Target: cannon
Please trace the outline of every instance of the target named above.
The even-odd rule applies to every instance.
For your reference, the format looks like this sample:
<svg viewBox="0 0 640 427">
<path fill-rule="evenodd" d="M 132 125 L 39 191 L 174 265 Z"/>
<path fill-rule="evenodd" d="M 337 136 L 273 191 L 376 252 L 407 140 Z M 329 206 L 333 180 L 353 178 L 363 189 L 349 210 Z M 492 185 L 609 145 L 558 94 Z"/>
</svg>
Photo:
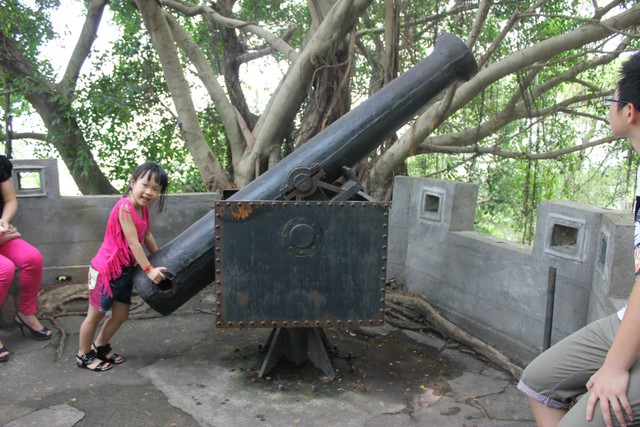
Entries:
<svg viewBox="0 0 640 427">
<path fill-rule="evenodd" d="M 151 308 L 164 315 L 170 314 L 206 287 L 216 281 L 217 238 L 223 211 L 228 208 L 227 217 L 248 208 L 266 212 L 262 216 L 277 215 L 292 209 L 282 209 L 282 202 L 293 208 L 294 202 L 325 199 L 337 203 L 355 204 L 354 211 L 371 212 L 369 220 L 380 223 L 381 218 L 376 209 L 358 208 L 367 199 L 348 168 L 353 166 L 374 150 L 447 87 L 456 82 L 470 79 L 478 70 L 477 63 L 464 43 L 453 35 L 446 33 L 438 37 L 432 54 L 409 70 L 392 81 L 368 99 L 323 130 L 262 175 L 227 199 L 228 205 L 220 204 L 151 256 L 150 260 L 153 264 L 167 267 L 167 279 L 157 287 L 139 270 L 134 276 L 134 284 L 141 297 Z M 296 219 L 296 213 L 287 221 L 294 221 L 282 235 L 293 242 L 293 250 L 302 251 L 309 247 L 318 245 L 318 218 L 315 213 L 300 216 L 308 220 Z M 274 326 L 273 323 L 261 324 L 264 320 L 256 319 L 245 322 L 238 320 L 230 322 L 235 326 L 248 326 L 252 321 L 259 326 Z M 311 203 L 312 211 L 322 211 L 327 206 Z M 274 204 L 251 204 L 247 201 L 272 201 Z M 232 227 L 235 231 L 230 234 L 241 233 L 242 227 Z M 289 320 L 279 319 L 275 326 L 280 326 Z M 357 218 L 344 218 L 353 224 Z M 221 321 L 217 326 L 226 326 L 228 322 Z M 297 254 L 300 260 L 306 254 Z"/>
</svg>

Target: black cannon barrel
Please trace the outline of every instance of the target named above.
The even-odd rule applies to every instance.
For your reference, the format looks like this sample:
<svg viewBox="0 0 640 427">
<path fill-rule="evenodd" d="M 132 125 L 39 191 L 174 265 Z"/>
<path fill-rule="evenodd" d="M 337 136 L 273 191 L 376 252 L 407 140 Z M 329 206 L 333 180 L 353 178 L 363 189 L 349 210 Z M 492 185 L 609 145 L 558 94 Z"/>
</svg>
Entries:
<svg viewBox="0 0 640 427">
<path fill-rule="evenodd" d="M 310 167 L 318 163 L 325 174 L 323 180 L 331 183 L 340 177 L 344 166 L 352 167 L 380 145 L 442 91 L 454 82 L 468 80 L 477 72 L 478 66 L 467 46 L 456 36 L 446 33 L 437 38 L 433 53 L 421 62 L 389 83 L 368 99 L 336 121 L 251 183 L 231 196 L 229 200 L 272 200 L 283 199 L 279 191 L 286 185 L 289 172 L 299 167 Z M 170 314 L 215 280 L 214 256 L 215 248 L 215 213 L 211 211 L 150 257 L 152 264 L 167 267 L 171 278 L 157 287 L 140 271 L 135 274 L 134 283 L 140 295 L 150 307 L 164 315 Z"/>
</svg>

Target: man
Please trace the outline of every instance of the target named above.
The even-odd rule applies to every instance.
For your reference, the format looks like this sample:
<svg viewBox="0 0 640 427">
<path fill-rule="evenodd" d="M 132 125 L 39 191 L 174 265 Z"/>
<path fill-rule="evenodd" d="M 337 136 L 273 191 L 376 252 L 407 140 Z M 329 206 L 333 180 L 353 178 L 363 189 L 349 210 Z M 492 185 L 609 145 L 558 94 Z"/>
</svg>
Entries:
<svg viewBox="0 0 640 427">
<path fill-rule="evenodd" d="M 534 416 L 539 427 L 560 426 L 613 426 L 613 418 L 622 426 L 640 425 L 640 416 L 636 416 L 640 410 L 640 273 L 638 269 L 640 259 L 636 259 L 636 280 L 625 308 L 610 316 L 592 323 L 559 342 L 536 358 L 524 371 L 518 386 L 529 398 Z M 620 78 L 613 97 L 609 102 L 609 123 L 614 136 L 628 138 L 636 152 L 640 153 L 640 51 L 623 64 Z M 640 226 L 640 216 L 636 205 L 636 236 Z"/>
</svg>

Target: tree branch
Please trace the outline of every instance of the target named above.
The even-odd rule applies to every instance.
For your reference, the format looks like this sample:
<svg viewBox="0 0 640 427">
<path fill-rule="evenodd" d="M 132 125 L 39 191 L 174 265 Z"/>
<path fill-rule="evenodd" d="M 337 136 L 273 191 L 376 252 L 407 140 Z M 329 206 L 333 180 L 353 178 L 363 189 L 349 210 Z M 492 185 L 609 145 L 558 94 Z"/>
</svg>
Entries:
<svg viewBox="0 0 640 427">
<path fill-rule="evenodd" d="M 636 24 L 640 19 L 640 4 L 636 3 L 629 9 L 615 16 L 601 22 L 593 22 L 577 29 L 545 40 L 514 53 L 480 71 L 474 78 L 460 86 L 446 114 L 440 117 L 437 116 L 437 102 L 420 115 L 414 124 L 411 132 L 407 132 L 378 159 L 369 176 L 369 181 L 373 188 L 384 187 L 384 183 L 388 182 L 393 173 L 415 148 L 415 141 L 425 141 L 434 129 L 441 124 L 444 119 L 470 102 L 473 98 L 495 82 L 506 76 L 531 65 L 546 61 L 558 54 L 582 47 L 586 44 L 606 39 L 617 31 L 629 28 Z M 377 197 L 376 193 L 371 195 Z"/>
<path fill-rule="evenodd" d="M 82 30 L 63 77 L 57 86 L 63 94 L 66 94 L 75 87 L 82 66 L 89 55 L 94 41 L 97 37 L 97 31 L 100 24 L 103 12 L 109 0 L 92 0 L 88 7 L 87 14 Z"/>
<path fill-rule="evenodd" d="M 408 22 L 400 23 L 400 27 L 410 28 L 429 22 L 436 22 L 440 21 L 444 18 L 468 11 L 473 10 L 478 8 L 478 4 L 465 4 L 449 8 L 444 12 L 431 15 L 418 19 L 412 20 Z M 385 32 L 384 26 L 380 27 L 368 28 L 364 30 L 360 30 L 355 33 L 355 35 L 358 39 L 366 35 L 380 34 Z"/>
<path fill-rule="evenodd" d="M 620 138 L 608 137 L 593 141 L 585 142 L 581 144 L 559 150 L 543 153 L 538 153 L 518 152 L 501 150 L 497 148 L 502 143 L 498 143 L 491 147 L 481 147 L 477 146 L 469 147 L 450 147 L 434 146 L 430 145 L 425 147 L 425 152 L 453 154 L 467 154 L 471 153 L 478 154 L 489 154 L 496 157 L 507 158 L 522 158 L 530 160 L 543 160 L 554 159 L 561 156 L 575 152 L 585 150 L 593 147 L 611 143 Z"/>
<path fill-rule="evenodd" d="M 246 144 L 237 119 L 236 110 L 227 97 L 224 90 L 217 80 L 215 73 L 201 49 L 173 16 L 165 12 L 165 17 L 167 20 L 175 41 L 185 53 L 191 62 L 196 68 L 199 78 L 203 84 L 209 96 L 213 102 L 221 118 L 228 137 L 231 148 L 231 159 L 234 164 L 238 162 L 241 157 Z"/>
<path fill-rule="evenodd" d="M 385 297 L 385 303 L 389 309 L 391 314 L 402 319 L 407 319 L 413 322 L 433 327 L 445 336 L 449 337 L 469 347 L 484 357 L 496 366 L 505 370 L 511 374 L 514 378 L 519 378 L 522 372 L 522 368 L 515 364 L 506 356 L 491 346 L 470 334 L 445 318 L 434 309 L 425 299 L 418 295 L 411 294 L 406 292 L 387 291 Z M 393 323 L 393 317 L 387 317 L 388 322 Z"/>
<path fill-rule="evenodd" d="M 208 20 L 219 25 L 232 29 L 236 29 L 253 34 L 262 39 L 274 49 L 281 53 L 291 61 L 297 60 L 298 52 L 282 38 L 277 36 L 256 24 L 235 19 L 224 17 L 212 8 L 206 5 L 204 2 L 199 5 L 188 5 L 175 0 L 162 0 L 162 3 L 188 17 L 191 16 L 203 15 Z"/>
<path fill-rule="evenodd" d="M 11 140 L 28 139 L 33 139 L 43 141 L 45 141 L 47 137 L 47 133 L 25 132 L 11 132 Z M 0 137 L 0 141 L 7 141 L 9 138 L 7 134 L 2 134 Z"/>
</svg>

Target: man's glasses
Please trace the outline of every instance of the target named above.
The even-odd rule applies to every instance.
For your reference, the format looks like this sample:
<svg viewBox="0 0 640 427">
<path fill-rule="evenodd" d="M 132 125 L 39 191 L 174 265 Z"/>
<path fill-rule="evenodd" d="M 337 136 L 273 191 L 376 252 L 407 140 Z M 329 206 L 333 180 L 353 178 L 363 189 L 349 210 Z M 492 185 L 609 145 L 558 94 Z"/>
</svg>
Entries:
<svg viewBox="0 0 640 427">
<path fill-rule="evenodd" d="M 602 100 L 606 106 L 610 106 L 612 103 L 629 104 L 631 103 L 627 101 L 626 101 L 609 98 L 603 98 Z"/>
</svg>

